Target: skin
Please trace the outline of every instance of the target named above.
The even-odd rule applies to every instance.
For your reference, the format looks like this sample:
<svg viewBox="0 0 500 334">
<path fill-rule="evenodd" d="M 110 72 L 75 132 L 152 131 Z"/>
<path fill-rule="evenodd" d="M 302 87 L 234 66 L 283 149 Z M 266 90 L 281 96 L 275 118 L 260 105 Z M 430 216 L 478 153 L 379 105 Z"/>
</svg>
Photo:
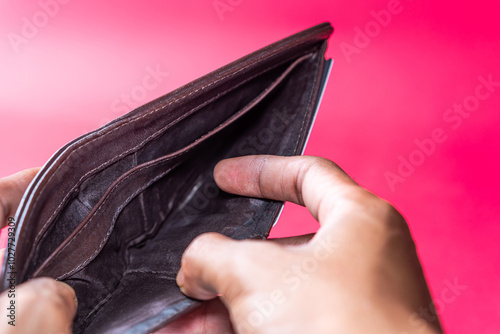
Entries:
<svg viewBox="0 0 500 334">
<path fill-rule="evenodd" d="M 47 278 L 37 278 L 16 287 L 15 291 L 15 326 L 8 325 L 7 311 L 3 311 L 3 315 L 0 324 L 0 333 L 10 334 L 17 333 L 55 333 L 60 334 L 71 333 L 73 319 L 76 313 L 77 303 L 74 291 L 69 285 Z M 0 227 L 6 226 L 8 217 L 13 217 L 25 190 L 40 168 L 34 168 L 0 179 Z M 9 298 L 8 294 L 5 292 L 0 295 L 0 309 L 5 310 L 14 298 Z M 0 250 L 0 255 L 3 260 L 4 250 Z"/>
<path fill-rule="evenodd" d="M 216 233 L 207 233 L 196 238 L 184 252 L 177 280 L 182 292 L 191 297 L 208 301 L 199 308 L 162 329 L 158 333 L 364 333 L 438 333 L 442 332 L 408 226 L 402 216 L 388 203 L 359 186 L 332 161 L 315 157 L 248 156 L 220 161 L 214 171 L 215 180 L 222 190 L 239 195 L 290 201 L 307 207 L 312 215 L 321 223 L 317 234 L 270 241 L 247 240 L 237 241 Z M 67 333 L 76 309 L 74 294 L 68 285 L 45 278 L 32 280 L 17 287 L 18 298 L 29 302 L 19 302 L 17 328 L 5 328 L 5 321 L 0 322 L 1 333 L 31 333 L 30 328 L 37 328 L 37 332 Z M 0 179 L 0 213 L 3 220 L 12 215 L 33 172 Z M 3 293 L 0 297 L 0 305 L 7 305 L 7 298 Z M 435 316 L 421 317 L 422 311 Z"/>
</svg>

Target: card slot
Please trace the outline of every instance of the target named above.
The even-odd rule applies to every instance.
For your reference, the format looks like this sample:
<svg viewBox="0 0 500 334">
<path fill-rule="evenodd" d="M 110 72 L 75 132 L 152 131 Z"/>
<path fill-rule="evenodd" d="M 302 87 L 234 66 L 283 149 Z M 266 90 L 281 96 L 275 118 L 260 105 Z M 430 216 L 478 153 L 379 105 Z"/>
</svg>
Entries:
<svg viewBox="0 0 500 334">
<path fill-rule="evenodd" d="M 246 105 L 216 127 L 189 144 L 170 154 L 142 164 L 133 168 L 119 177 L 108 189 L 93 209 L 77 227 L 38 268 L 34 273 L 34 277 L 43 276 L 49 276 L 63 279 L 80 270 L 97 256 L 109 238 L 115 226 L 115 222 L 122 211 L 130 201 L 159 179 L 166 176 L 195 149 L 204 142 L 222 131 L 254 108 L 263 100 L 301 63 L 313 55 L 309 54 L 297 59 L 291 64 L 269 85 L 257 96 Z M 156 228 L 153 228 L 145 234 L 152 234 Z M 135 189 L 131 194 L 130 189 Z"/>
<path fill-rule="evenodd" d="M 292 63 L 282 64 L 275 64 L 252 75 L 203 102 L 186 106 L 187 110 L 173 122 L 168 121 L 166 126 L 151 135 L 144 141 L 136 145 L 133 150 L 128 150 L 124 153 L 117 156 L 81 177 L 67 193 L 56 209 L 47 217 L 43 226 L 38 232 L 33 244 L 32 250 L 25 263 L 29 263 L 29 267 L 26 268 L 28 277 L 32 277 L 33 273 L 70 234 L 90 211 L 83 212 L 84 208 L 79 208 L 77 217 L 68 207 L 77 198 L 91 207 L 95 206 L 106 191 L 117 178 L 125 172 L 135 167 L 131 161 L 130 156 L 135 154 L 139 156 L 139 164 L 154 160 L 160 156 L 166 155 L 183 147 L 182 141 L 195 141 L 198 136 L 193 137 L 194 133 L 186 133 L 186 129 L 190 130 L 195 128 L 196 122 L 208 123 L 213 122 L 218 123 L 217 119 L 226 108 L 230 112 L 239 101 L 234 101 L 233 96 L 251 97 L 254 93 L 260 95 L 258 90 L 263 82 L 266 86 L 264 91 L 274 84 L 279 83 L 281 75 L 313 54 L 306 54 Z M 137 123 L 130 131 L 136 131 Z M 158 119 L 158 122 L 166 123 L 163 119 Z M 162 140 L 161 144 L 157 145 L 158 140 Z M 181 130 L 174 133 L 176 128 Z M 164 116 L 169 119 L 169 114 Z M 188 126 L 185 122 L 191 122 Z M 178 145 L 172 147 L 172 143 Z M 86 151 L 90 152 L 89 147 Z"/>
<path fill-rule="evenodd" d="M 76 197 L 87 197 L 82 200 L 91 206 L 95 206 L 106 190 L 117 177 L 108 176 L 100 177 L 102 173 L 121 175 L 125 170 L 129 170 L 134 167 L 126 156 L 110 165 L 101 165 L 101 170 L 87 175 L 75 184 L 72 189 L 40 230 L 34 244 L 33 250 L 28 261 L 31 265 L 29 271 L 30 277 L 36 269 L 56 248 L 62 242 L 68 237 L 71 232 L 82 220 L 81 218 L 76 220 L 73 214 L 65 209 Z M 269 80 L 265 77 L 269 72 L 280 71 L 283 64 L 274 66 L 253 75 L 227 90 L 222 92 L 188 111 L 176 121 L 172 122 L 158 133 L 152 135 L 144 142 L 137 145 L 134 152 L 128 152 L 129 156 L 145 149 L 149 142 L 153 148 L 148 151 L 163 155 L 170 153 L 165 151 L 170 143 L 175 142 L 180 138 L 188 137 L 186 133 L 179 133 L 176 138 L 169 137 L 163 138 L 164 142 L 160 146 L 153 143 L 160 138 L 162 133 L 171 133 L 173 128 L 192 129 L 192 123 L 188 126 L 182 122 L 204 119 L 211 121 L 217 118 L 210 116 L 210 107 L 231 98 L 238 89 L 245 91 L 246 95 L 250 95 L 247 87 L 252 80 Z M 153 160 L 159 156 L 152 156 L 141 155 L 141 163 Z M 63 231 L 56 226 L 64 226 Z M 164 152 L 155 152 L 162 149 Z M 190 141 L 197 139 L 193 137 Z M 203 114 L 208 115 L 203 118 Z M 218 108 L 221 110 L 226 108 Z"/>
<path fill-rule="evenodd" d="M 70 235 L 44 262 L 34 273 L 34 277 L 48 276 L 60 279 L 82 268 L 94 258 L 100 251 L 113 231 L 114 224 L 120 212 L 132 199 L 158 179 L 168 174 L 176 165 L 182 161 L 182 155 L 177 154 L 165 157 L 137 167 L 123 175 L 112 184 L 98 204 Z M 132 189 L 136 184 L 140 184 L 131 195 L 126 189 Z M 114 208 L 112 204 L 119 204 L 118 209 Z M 152 172 L 156 177 L 149 178 Z"/>
</svg>

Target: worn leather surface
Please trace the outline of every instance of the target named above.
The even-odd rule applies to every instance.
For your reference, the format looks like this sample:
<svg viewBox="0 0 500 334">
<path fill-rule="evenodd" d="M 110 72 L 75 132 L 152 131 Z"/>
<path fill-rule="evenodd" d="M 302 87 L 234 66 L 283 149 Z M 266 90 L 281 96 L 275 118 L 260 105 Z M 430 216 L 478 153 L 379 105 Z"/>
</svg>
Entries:
<svg viewBox="0 0 500 334">
<path fill-rule="evenodd" d="M 141 107 L 93 132 L 76 139 L 58 151 L 41 170 L 27 190 L 17 213 L 16 252 L 17 284 L 34 277 L 47 276 L 65 281 L 75 289 L 79 302 L 74 333 L 147 333 L 162 326 L 201 304 L 183 295 L 174 282 L 182 253 L 193 238 L 204 232 L 215 231 L 237 239 L 266 238 L 282 207 L 282 202 L 236 196 L 222 192 L 213 181 L 213 167 L 223 158 L 252 154 L 297 155 L 303 151 L 326 79 L 329 64 L 324 58 L 328 38 L 332 32 L 331 26 L 325 23 L 299 33 L 251 54 Z M 6 263 L 4 259 L 1 279 L 3 290 L 7 287 Z"/>
</svg>

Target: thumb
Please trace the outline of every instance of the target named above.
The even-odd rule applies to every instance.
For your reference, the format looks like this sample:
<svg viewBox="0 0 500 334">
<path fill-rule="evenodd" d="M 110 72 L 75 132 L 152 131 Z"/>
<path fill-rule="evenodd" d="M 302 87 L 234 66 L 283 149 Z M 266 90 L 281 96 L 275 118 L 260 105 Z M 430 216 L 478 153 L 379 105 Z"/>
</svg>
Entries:
<svg viewBox="0 0 500 334">
<path fill-rule="evenodd" d="M 17 173 L 7 177 L 0 178 L 0 228 L 5 226 L 8 217 L 13 216 L 26 189 L 32 180 L 41 168 L 32 168 Z"/>
<path fill-rule="evenodd" d="M 234 240 L 218 233 L 205 233 L 194 239 L 184 252 L 181 261 L 181 268 L 177 276 L 177 283 L 183 293 L 195 299 L 206 300 L 215 298 L 219 293 L 224 303 L 228 306 L 234 303 L 235 299 L 240 298 L 257 289 L 262 278 L 256 277 L 264 271 L 258 269 L 264 266 L 272 266 L 271 259 L 279 255 L 272 256 L 277 252 L 281 252 L 279 244 L 258 240 Z"/>
<path fill-rule="evenodd" d="M 21 333 L 72 333 L 72 323 L 76 313 L 77 305 L 75 294 L 73 289 L 65 283 L 44 277 L 31 280 L 18 286 L 13 285 L 6 291 L 0 295 L 0 307 L 5 310 L 8 310 L 7 320 L 0 322 L 0 332 L 8 334 Z"/>
</svg>

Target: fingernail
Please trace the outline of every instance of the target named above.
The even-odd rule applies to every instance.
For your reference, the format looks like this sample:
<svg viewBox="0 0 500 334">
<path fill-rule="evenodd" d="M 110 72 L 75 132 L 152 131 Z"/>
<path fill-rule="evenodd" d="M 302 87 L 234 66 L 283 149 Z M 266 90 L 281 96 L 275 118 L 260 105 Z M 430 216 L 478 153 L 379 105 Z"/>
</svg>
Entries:
<svg viewBox="0 0 500 334">
<path fill-rule="evenodd" d="M 185 281 L 185 276 L 182 270 L 183 269 L 180 269 L 177 275 L 176 280 L 177 284 L 181 289 L 184 285 Z"/>
<path fill-rule="evenodd" d="M 74 305 L 78 306 L 78 302 L 75 291 L 74 290 L 70 285 L 66 283 L 61 281 L 57 281 L 61 287 L 63 289 L 71 293 L 74 297 L 73 301 Z"/>
<path fill-rule="evenodd" d="M 61 287 L 62 288 L 70 291 L 74 294 L 75 293 L 73 288 L 68 284 L 62 281 L 56 281 Z"/>
</svg>

